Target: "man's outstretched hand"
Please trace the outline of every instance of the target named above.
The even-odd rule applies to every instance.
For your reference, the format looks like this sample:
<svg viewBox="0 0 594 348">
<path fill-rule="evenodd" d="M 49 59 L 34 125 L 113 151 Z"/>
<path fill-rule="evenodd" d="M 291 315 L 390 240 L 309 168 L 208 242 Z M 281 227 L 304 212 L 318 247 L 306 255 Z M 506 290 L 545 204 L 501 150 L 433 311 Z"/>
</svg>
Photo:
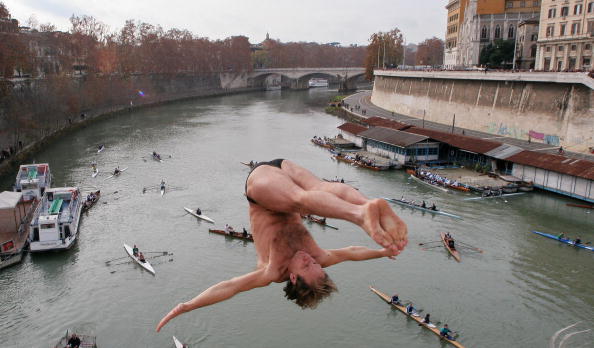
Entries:
<svg viewBox="0 0 594 348">
<path fill-rule="evenodd" d="M 383 247 L 391 250 L 395 252 L 403 250 L 408 242 L 408 234 L 406 225 L 394 212 L 385 200 L 375 199 L 366 203 L 363 208 L 363 222 L 361 226 L 374 241 Z"/>
</svg>

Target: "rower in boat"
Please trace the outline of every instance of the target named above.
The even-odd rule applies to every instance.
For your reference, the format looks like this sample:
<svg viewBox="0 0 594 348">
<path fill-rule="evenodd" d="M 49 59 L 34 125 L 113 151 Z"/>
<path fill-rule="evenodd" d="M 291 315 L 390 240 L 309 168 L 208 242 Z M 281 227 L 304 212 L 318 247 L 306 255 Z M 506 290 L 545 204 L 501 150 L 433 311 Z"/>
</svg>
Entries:
<svg viewBox="0 0 594 348">
<path fill-rule="evenodd" d="M 565 239 L 565 233 L 563 232 L 557 235 L 557 239 Z"/>
<path fill-rule="evenodd" d="M 446 243 L 447 241 L 448 247 L 452 250 L 456 250 L 455 246 L 455 242 L 453 238 L 448 231 L 447 233 L 446 231 L 445 237 Z"/>
<path fill-rule="evenodd" d="M 138 257 L 139 253 L 139 250 L 137 246 L 135 244 L 133 247 L 133 255 L 137 257 Z"/>
<path fill-rule="evenodd" d="M 142 252 L 138 252 L 138 258 L 140 262 L 145 263 L 146 261 L 144 256 Z"/>
<path fill-rule="evenodd" d="M 417 315 L 416 309 L 414 307 L 412 303 L 409 303 L 406 307 L 406 313 L 409 315 Z"/>
<path fill-rule="evenodd" d="M 248 238 L 250 237 L 248 232 L 245 228 L 244 226 L 243 228 L 242 235 L 244 238 Z"/>
<path fill-rule="evenodd" d="M 200 208 L 196 208 L 196 214 L 198 215 L 202 215 L 201 209 Z"/>
<path fill-rule="evenodd" d="M 427 207 L 426 203 L 423 199 L 421 206 L 421 207 L 426 209 Z"/>
<path fill-rule="evenodd" d="M 430 208 L 431 210 L 436 211 L 438 210 L 434 202 Z"/>
<path fill-rule="evenodd" d="M 80 339 L 76 334 L 77 333 L 72 333 L 72 334 L 67 343 L 66 347 L 69 348 L 79 348 L 81 344 L 81 340 Z"/>
<path fill-rule="evenodd" d="M 162 178 L 162 180 L 160 184 L 160 188 L 161 190 L 165 190 L 165 182 Z"/>
<path fill-rule="evenodd" d="M 248 175 L 245 194 L 249 202 L 249 212 L 257 257 L 256 270 L 215 284 L 187 302 L 180 303 L 164 316 L 157 326 L 157 332 L 172 319 L 182 314 L 227 300 L 240 293 L 267 286 L 273 283 L 285 282 L 284 291 L 285 297 L 304 309 L 313 309 L 336 290 L 336 286 L 323 269 L 347 261 L 360 261 L 387 257 L 393 259 L 403 250 L 408 241 L 406 224 L 398 217 L 385 200 L 369 199 L 348 185 L 333 185 L 325 183 L 306 169 L 289 160 L 277 159 L 267 162 L 262 162 Z M 299 213 L 342 219 L 357 225 L 382 247 L 375 249 L 357 246 L 329 250 L 321 248 L 304 225 Z"/>
<path fill-rule="evenodd" d="M 400 300 L 398 294 L 394 294 L 391 299 L 391 303 L 395 305 L 401 305 Z"/>
<path fill-rule="evenodd" d="M 104 148 L 104 144 L 102 144 L 98 146 L 98 150 L 99 152 L 103 150 Z"/>
<path fill-rule="evenodd" d="M 578 236 L 574 241 L 574 243 L 573 241 L 574 245 L 577 245 L 582 244 L 582 241 L 580 237 Z"/>
<path fill-rule="evenodd" d="M 234 235 L 235 231 L 234 231 L 233 227 L 227 224 L 225 224 L 225 229 L 224 229 L 227 234 Z"/>
<path fill-rule="evenodd" d="M 121 169 L 120 171 L 119 166 L 115 168 L 113 174 L 115 176 L 119 175 L 121 173 Z"/>
<path fill-rule="evenodd" d="M 428 324 L 431 324 L 430 318 L 430 314 L 428 313 L 427 313 L 422 322 L 422 323 L 430 325 Z"/>
<path fill-rule="evenodd" d="M 455 339 L 455 338 L 449 334 L 453 332 L 449 329 L 448 324 L 444 324 L 444 326 L 440 331 L 440 336 L 446 338 L 446 339 L 454 341 Z"/>
</svg>

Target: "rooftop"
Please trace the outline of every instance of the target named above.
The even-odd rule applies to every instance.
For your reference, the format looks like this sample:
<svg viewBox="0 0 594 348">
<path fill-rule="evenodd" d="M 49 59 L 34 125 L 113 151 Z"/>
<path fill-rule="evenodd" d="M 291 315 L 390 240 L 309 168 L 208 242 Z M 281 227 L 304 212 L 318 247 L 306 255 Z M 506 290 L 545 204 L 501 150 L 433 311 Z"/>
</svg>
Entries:
<svg viewBox="0 0 594 348">
<path fill-rule="evenodd" d="M 359 136 L 381 142 L 402 147 L 406 147 L 428 139 L 428 137 L 410 133 L 382 127 L 374 127 L 360 133 Z"/>
</svg>

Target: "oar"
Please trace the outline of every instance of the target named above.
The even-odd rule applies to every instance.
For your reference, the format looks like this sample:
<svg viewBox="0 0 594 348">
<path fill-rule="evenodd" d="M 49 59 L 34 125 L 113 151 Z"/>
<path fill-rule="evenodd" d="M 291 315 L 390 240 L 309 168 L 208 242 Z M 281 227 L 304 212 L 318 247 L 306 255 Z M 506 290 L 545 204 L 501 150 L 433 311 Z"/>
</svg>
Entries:
<svg viewBox="0 0 594 348">
<path fill-rule="evenodd" d="M 441 247 L 441 245 L 436 246 L 423 248 L 421 248 L 421 250 L 426 251 L 430 249 L 435 248 Z"/>
<path fill-rule="evenodd" d="M 159 253 L 165 255 L 170 253 L 167 251 L 146 251 L 148 252 L 144 252 L 145 254 L 154 253 Z"/>
<path fill-rule="evenodd" d="M 119 260 L 128 257 L 126 256 L 122 257 L 121 257 L 106 261 L 105 262 L 105 263 L 109 263 L 113 261 Z"/>
<path fill-rule="evenodd" d="M 463 242 L 458 242 L 456 243 L 462 244 L 462 245 L 467 247 L 468 248 L 473 249 L 481 253 L 483 253 L 483 249 L 482 251 L 481 249 L 468 244 Z"/>
<path fill-rule="evenodd" d="M 420 246 L 427 244 L 434 243 L 442 242 L 440 241 L 430 241 L 432 242 L 419 243 L 419 247 Z"/>
</svg>

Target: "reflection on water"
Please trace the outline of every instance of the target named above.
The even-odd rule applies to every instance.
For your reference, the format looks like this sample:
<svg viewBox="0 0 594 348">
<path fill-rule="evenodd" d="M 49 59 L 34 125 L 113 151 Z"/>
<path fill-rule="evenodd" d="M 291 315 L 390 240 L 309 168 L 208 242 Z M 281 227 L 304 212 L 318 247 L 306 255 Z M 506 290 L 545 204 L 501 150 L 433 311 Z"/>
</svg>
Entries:
<svg viewBox="0 0 594 348">
<path fill-rule="evenodd" d="M 341 120 L 323 113 L 324 106 L 337 92 L 325 88 L 299 92 L 275 91 L 187 101 L 104 119 L 51 144 L 34 157 L 37 162 L 49 162 L 57 185 L 79 185 L 85 190 L 102 189 L 101 201 L 82 219 L 80 239 L 72 250 L 61 253 L 29 255 L 22 264 L 0 272 L 0 335 L 3 347 L 48 347 L 70 328 L 82 327 L 96 335 L 99 347 L 170 347 L 172 333 L 193 347 L 243 346 L 254 347 L 301 346 L 384 347 L 423 347 L 440 345 L 438 339 L 390 308 L 367 289 L 370 284 L 387 293 L 394 292 L 462 333 L 460 340 L 468 347 L 543 347 L 554 332 L 578 320 L 593 326 L 594 294 L 594 252 L 577 250 L 530 233 L 534 229 L 554 233 L 564 230 L 569 236 L 581 235 L 583 240 L 594 240 L 594 215 L 565 205 L 568 200 L 552 194 L 536 193 L 501 200 L 465 201 L 466 193 L 443 194 L 409 180 L 403 171 L 373 172 L 333 161 L 328 152 L 308 142 L 312 135 L 335 135 Z M 241 294 L 228 301 L 175 318 L 159 335 L 153 331 L 159 319 L 177 303 L 191 298 L 212 284 L 254 270 L 256 255 L 252 245 L 208 233 L 209 224 L 184 214 L 183 207 L 199 207 L 221 227 L 228 223 L 240 229 L 249 224 L 243 188 L 249 169 L 239 161 L 290 158 L 322 177 L 343 177 L 370 197 L 398 197 L 435 202 L 442 209 L 465 217 L 460 221 L 393 206 L 410 228 L 410 241 L 407 250 L 396 261 L 384 260 L 344 263 L 327 270 L 341 291 L 314 311 L 302 311 L 282 297 L 282 283 Z M 333 220 L 339 231 L 305 224 L 323 248 L 338 248 L 350 245 L 377 247 L 361 230 L 346 222 Z M 463 262 L 457 263 L 440 247 L 423 250 L 417 244 L 438 240 L 440 231 L 449 231 L 459 240 L 483 249 L 484 254 L 461 250 Z M 136 243 L 144 251 L 168 251 L 174 255 L 150 259 L 157 273 L 154 277 L 128 261 L 122 243 Z M 142 193 L 142 188 L 157 185 L 162 178 L 179 189 L 160 196 L 155 190 Z M 584 334 L 571 338 L 575 347 L 592 342 L 592 335 Z M 108 173 L 117 166 L 130 168 L 117 178 L 107 179 Z M 101 174 L 91 179 L 90 161 L 97 160 Z M 164 163 L 155 162 L 148 155 L 154 150 L 164 155 Z M 97 155 L 95 146 L 105 142 L 106 150 Z M 14 178 L 3 178 L 1 184 L 7 189 Z M 121 258 L 107 265 L 105 261 Z"/>
</svg>

